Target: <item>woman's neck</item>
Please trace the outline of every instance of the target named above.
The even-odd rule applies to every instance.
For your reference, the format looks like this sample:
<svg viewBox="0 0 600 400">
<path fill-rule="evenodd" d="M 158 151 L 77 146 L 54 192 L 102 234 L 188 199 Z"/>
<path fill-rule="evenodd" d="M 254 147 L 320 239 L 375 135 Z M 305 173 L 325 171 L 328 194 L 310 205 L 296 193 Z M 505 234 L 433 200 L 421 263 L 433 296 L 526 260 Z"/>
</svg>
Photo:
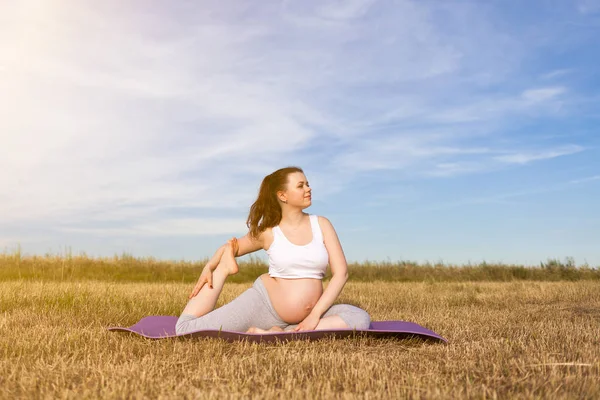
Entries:
<svg viewBox="0 0 600 400">
<path fill-rule="evenodd" d="M 306 214 L 301 210 L 288 210 L 283 212 L 281 221 L 280 222 L 280 226 L 282 223 L 286 226 L 293 228 L 297 228 L 301 226 Z"/>
</svg>

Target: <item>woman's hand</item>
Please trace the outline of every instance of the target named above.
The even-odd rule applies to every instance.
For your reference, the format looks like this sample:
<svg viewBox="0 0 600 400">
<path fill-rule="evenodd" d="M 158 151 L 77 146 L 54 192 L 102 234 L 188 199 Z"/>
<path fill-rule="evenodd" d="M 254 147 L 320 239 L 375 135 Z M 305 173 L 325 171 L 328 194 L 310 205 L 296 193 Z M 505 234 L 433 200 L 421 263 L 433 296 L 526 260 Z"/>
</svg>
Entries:
<svg viewBox="0 0 600 400">
<path fill-rule="evenodd" d="M 293 329 L 293 331 L 314 330 L 317 326 L 321 318 L 311 313 Z"/>
<path fill-rule="evenodd" d="M 189 299 L 190 299 L 197 295 L 201 289 L 204 285 L 204 284 L 208 284 L 211 289 L 212 287 L 212 271 L 208 265 L 203 268 L 201 275 L 198 280 L 190 295 L 189 294 Z"/>
</svg>

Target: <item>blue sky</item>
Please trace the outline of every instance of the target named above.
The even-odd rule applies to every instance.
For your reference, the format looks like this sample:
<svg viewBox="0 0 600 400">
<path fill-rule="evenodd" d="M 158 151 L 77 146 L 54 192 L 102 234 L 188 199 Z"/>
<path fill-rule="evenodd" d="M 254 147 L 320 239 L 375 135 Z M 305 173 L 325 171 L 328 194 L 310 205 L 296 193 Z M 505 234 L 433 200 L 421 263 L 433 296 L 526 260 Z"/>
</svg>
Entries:
<svg viewBox="0 0 600 400">
<path fill-rule="evenodd" d="M 313 204 L 307 211 L 331 219 L 349 261 L 437 261 L 461 263 L 486 261 L 534 265 L 549 258 L 574 257 L 576 262 L 600 266 L 600 68 L 600 0 L 549 1 L 232 1 L 231 2 L 88 1 L 0 2 L 0 249 L 11 251 L 19 243 L 25 254 L 84 252 L 95 257 L 125 253 L 168 259 L 198 260 L 211 255 L 228 237 L 245 235 L 247 214 L 263 177 L 276 169 L 294 164 L 304 169 L 313 189 Z"/>
</svg>

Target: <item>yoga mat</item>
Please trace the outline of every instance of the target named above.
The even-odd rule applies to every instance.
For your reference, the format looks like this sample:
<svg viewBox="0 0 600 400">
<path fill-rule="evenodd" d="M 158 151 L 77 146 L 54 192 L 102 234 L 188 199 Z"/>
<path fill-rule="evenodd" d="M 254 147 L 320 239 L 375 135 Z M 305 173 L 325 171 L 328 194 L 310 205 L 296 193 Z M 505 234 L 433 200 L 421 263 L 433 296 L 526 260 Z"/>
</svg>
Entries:
<svg viewBox="0 0 600 400">
<path fill-rule="evenodd" d="M 342 329 L 301 331 L 297 332 L 275 332 L 267 334 L 254 334 L 242 332 L 220 330 L 201 330 L 177 336 L 175 328 L 178 317 L 174 316 L 148 316 L 143 318 L 131 327 L 108 327 L 108 331 L 121 331 L 134 333 L 152 339 L 160 339 L 174 337 L 208 337 L 221 338 L 231 342 L 245 339 L 252 342 L 273 342 L 279 340 L 316 340 L 326 337 L 344 338 L 352 336 L 356 333 L 365 332 L 367 336 L 382 338 L 392 337 L 404 339 L 416 336 L 424 340 L 449 342 L 436 333 L 415 323 L 404 321 L 372 321 L 369 328 L 365 330 Z"/>
</svg>

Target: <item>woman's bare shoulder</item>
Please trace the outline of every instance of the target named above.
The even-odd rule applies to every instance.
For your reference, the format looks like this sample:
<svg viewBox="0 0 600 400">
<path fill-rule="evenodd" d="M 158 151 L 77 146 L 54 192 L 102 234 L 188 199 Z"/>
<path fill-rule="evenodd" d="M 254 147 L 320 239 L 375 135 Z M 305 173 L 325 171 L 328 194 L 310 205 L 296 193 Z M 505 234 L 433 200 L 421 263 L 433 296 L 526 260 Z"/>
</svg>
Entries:
<svg viewBox="0 0 600 400">
<path fill-rule="evenodd" d="M 318 223 L 322 233 L 325 238 L 330 237 L 337 236 L 337 234 L 332 224 L 329 219 L 323 216 L 318 216 Z"/>
<path fill-rule="evenodd" d="M 325 216 L 317 215 L 318 221 L 321 226 L 325 225 L 332 226 L 331 222 Z"/>
</svg>

